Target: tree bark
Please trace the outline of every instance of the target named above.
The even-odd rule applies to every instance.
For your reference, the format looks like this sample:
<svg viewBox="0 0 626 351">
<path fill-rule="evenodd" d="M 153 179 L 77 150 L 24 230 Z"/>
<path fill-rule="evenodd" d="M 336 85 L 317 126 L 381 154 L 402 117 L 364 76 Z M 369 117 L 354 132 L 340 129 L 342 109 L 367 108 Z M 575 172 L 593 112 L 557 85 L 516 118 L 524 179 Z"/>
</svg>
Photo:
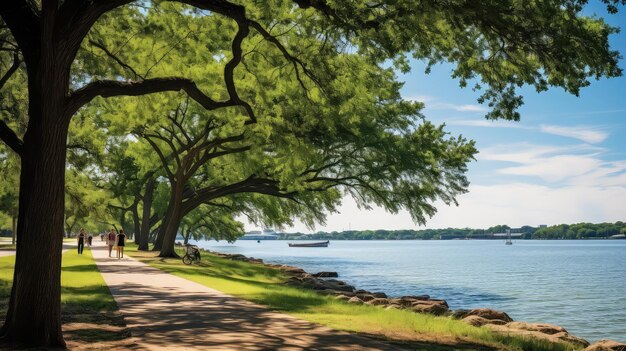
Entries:
<svg viewBox="0 0 626 351">
<path fill-rule="evenodd" d="M 133 204 L 131 207 L 131 211 L 133 219 L 133 231 L 132 236 L 136 245 L 139 243 L 138 238 L 140 230 L 141 225 L 139 215 L 138 208 L 138 204 L 139 200 L 137 199 Z"/>
<path fill-rule="evenodd" d="M 168 213 L 168 217 L 163 226 L 162 239 L 159 257 L 179 257 L 176 253 L 174 248 L 176 237 L 182 217 L 182 207 L 184 184 L 176 182 L 172 187 Z"/>
<path fill-rule="evenodd" d="M 20 239 L 17 243 L 15 267 L 11 295 L 5 322 L 0 332 L 4 340 L 32 346 L 65 346 L 61 328 L 61 291 L 60 287 L 61 261 L 64 221 L 64 191 L 67 126 L 68 119 L 64 119 L 64 94 L 67 82 L 52 65 L 52 59 L 43 55 L 38 69 L 28 69 L 29 89 L 29 122 L 22 149 L 17 235 Z"/>
<path fill-rule="evenodd" d="M 143 199 L 143 208 L 141 226 L 138 237 L 139 237 L 138 250 L 148 251 L 148 243 L 150 234 L 151 216 L 151 210 L 154 190 L 156 186 L 156 179 L 152 178 L 147 181 L 146 188 Z"/>
<path fill-rule="evenodd" d="M 12 244 L 15 245 L 16 241 L 17 222 L 17 216 L 13 215 L 12 218 Z"/>
</svg>

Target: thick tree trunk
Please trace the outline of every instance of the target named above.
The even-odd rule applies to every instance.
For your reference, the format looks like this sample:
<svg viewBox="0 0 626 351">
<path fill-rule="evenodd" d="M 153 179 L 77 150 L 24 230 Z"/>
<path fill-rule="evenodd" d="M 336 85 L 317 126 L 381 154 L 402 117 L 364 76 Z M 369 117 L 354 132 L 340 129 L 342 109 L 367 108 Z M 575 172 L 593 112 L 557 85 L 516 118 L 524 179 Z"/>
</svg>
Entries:
<svg viewBox="0 0 626 351">
<path fill-rule="evenodd" d="M 154 190 L 156 186 L 156 181 L 153 177 L 147 181 L 146 188 L 143 199 L 143 206 L 141 226 L 140 231 L 138 237 L 139 237 L 138 250 L 148 251 L 148 243 L 150 234 L 151 218 L 151 210 Z"/>
<path fill-rule="evenodd" d="M 161 246 L 160 250 L 159 257 L 178 257 L 175 251 L 175 241 L 182 217 L 182 213 L 183 189 L 184 191 L 183 184 L 174 183 L 172 187 L 168 212 L 168 217 L 164 221 Z"/>
<path fill-rule="evenodd" d="M 18 238 L 13 284 L 5 323 L 1 330 L 1 335 L 4 340 L 35 346 L 65 346 L 61 328 L 61 309 L 60 288 L 61 256 L 64 221 L 64 186 L 67 126 L 61 120 L 61 103 L 55 97 L 57 91 L 63 91 L 63 87 L 56 86 L 52 89 L 33 89 L 29 78 L 30 97 L 29 126 L 25 136 L 21 161 L 21 168 L 18 223 L 17 232 Z"/>
</svg>

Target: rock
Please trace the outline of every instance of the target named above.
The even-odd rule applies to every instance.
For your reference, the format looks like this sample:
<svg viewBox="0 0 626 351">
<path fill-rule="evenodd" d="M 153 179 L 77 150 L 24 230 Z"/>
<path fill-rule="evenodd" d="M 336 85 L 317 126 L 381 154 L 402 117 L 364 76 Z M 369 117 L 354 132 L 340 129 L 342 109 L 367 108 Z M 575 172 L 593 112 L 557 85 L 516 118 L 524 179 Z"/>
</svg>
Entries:
<svg viewBox="0 0 626 351">
<path fill-rule="evenodd" d="M 426 313 L 436 315 L 441 315 L 443 314 L 448 310 L 439 305 L 416 305 L 412 307 L 412 311 L 419 313 Z"/>
<path fill-rule="evenodd" d="M 581 351 L 626 351 L 626 344 L 618 342 L 611 340 L 601 340 L 589 346 Z"/>
<path fill-rule="evenodd" d="M 311 274 L 315 277 L 321 278 L 338 277 L 338 273 L 336 272 L 328 272 L 324 271 L 322 272 L 317 272 L 319 273 Z"/>
<path fill-rule="evenodd" d="M 369 294 L 356 294 L 357 298 L 358 297 L 365 302 L 375 299 L 375 297 L 373 295 Z"/>
<path fill-rule="evenodd" d="M 355 296 L 353 297 L 352 297 L 346 302 L 351 303 L 358 304 L 362 304 L 363 302 L 362 300 Z"/>
<path fill-rule="evenodd" d="M 564 328 L 557 326 L 545 324 L 518 322 L 511 322 L 504 325 L 488 324 L 485 326 L 493 331 L 509 335 L 518 335 L 547 340 L 553 342 L 568 342 L 582 348 L 589 346 L 589 342 L 581 338 L 569 334 Z"/>
<path fill-rule="evenodd" d="M 431 296 L 427 295 L 420 295 L 414 296 L 410 295 L 408 296 L 404 296 L 400 297 L 400 299 L 405 300 L 429 300 Z"/>
<path fill-rule="evenodd" d="M 389 303 L 388 299 L 384 298 L 375 298 L 368 301 L 366 301 L 366 304 L 378 306 L 379 305 L 388 305 Z"/>
<path fill-rule="evenodd" d="M 324 295 L 337 295 L 335 296 L 344 295 L 350 297 L 356 296 L 355 295 L 355 293 L 346 291 L 335 290 L 331 289 L 327 289 L 325 290 L 321 290 L 317 292 Z"/>
<path fill-rule="evenodd" d="M 283 271 L 284 271 L 289 274 L 304 274 L 307 272 L 302 269 L 302 268 L 284 265 L 283 265 L 276 267 L 278 268 Z"/>
<path fill-rule="evenodd" d="M 372 293 L 371 293 L 374 297 L 379 298 L 387 298 L 388 296 L 383 292 L 374 292 Z"/>
<path fill-rule="evenodd" d="M 466 314 L 469 315 L 474 315 L 485 318 L 486 319 L 494 319 L 501 320 L 507 322 L 512 322 L 513 320 L 512 318 L 508 316 L 505 312 L 497 311 L 492 309 L 484 308 L 477 308 L 471 310 Z"/>
<path fill-rule="evenodd" d="M 532 323 L 522 322 L 511 322 L 506 325 L 510 328 L 524 330 L 535 331 L 551 335 L 563 332 L 568 333 L 563 327 L 547 324 Z"/>
<path fill-rule="evenodd" d="M 344 295 L 338 295 L 334 297 L 336 298 L 334 299 L 344 301 L 348 301 L 352 298 L 351 297 Z"/>
<path fill-rule="evenodd" d="M 463 318 L 462 321 L 473 326 L 479 327 L 482 326 L 489 324 L 503 325 L 507 323 L 507 322 L 497 319 L 488 319 L 478 316 L 474 315 L 470 315 Z"/>
<path fill-rule="evenodd" d="M 464 309 L 458 309 L 460 310 L 456 310 L 452 311 L 451 315 L 452 317 L 458 319 L 462 319 L 469 315 L 470 310 Z"/>
</svg>

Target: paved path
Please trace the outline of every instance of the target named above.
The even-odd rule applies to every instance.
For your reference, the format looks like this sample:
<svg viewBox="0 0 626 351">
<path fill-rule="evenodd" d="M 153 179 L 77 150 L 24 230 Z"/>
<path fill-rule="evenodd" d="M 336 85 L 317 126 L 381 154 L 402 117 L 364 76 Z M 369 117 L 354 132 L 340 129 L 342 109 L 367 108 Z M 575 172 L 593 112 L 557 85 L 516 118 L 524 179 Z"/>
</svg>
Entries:
<svg viewBox="0 0 626 351">
<path fill-rule="evenodd" d="M 258 350 L 345 350 L 382 351 L 401 350 L 397 345 L 389 345 L 363 337 L 333 330 L 283 314 L 269 311 L 262 307 L 167 273 L 130 258 L 118 259 L 109 257 L 104 244 L 97 242 L 92 250 L 95 260 L 119 307 L 132 334 L 144 350 L 235 350 L 239 351 Z"/>
</svg>

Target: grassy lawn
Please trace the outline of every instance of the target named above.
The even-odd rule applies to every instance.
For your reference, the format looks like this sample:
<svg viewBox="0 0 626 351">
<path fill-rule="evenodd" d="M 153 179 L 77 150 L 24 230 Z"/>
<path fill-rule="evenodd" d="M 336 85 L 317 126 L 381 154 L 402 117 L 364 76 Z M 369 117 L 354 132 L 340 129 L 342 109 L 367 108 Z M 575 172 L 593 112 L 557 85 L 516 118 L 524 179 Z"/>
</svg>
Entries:
<svg viewBox="0 0 626 351">
<path fill-rule="evenodd" d="M 113 347 L 130 346 L 129 333 L 125 326 L 122 316 L 117 312 L 117 306 L 93 260 L 90 250 L 86 249 L 83 255 L 78 255 L 75 250 L 70 250 L 63 255 L 61 285 L 62 283 L 62 314 L 64 335 L 70 349 L 75 350 L 104 350 Z M 0 257 L 0 313 L 4 316 L 6 312 L 12 279 L 15 256 Z"/>
<path fill-rule="evenodd" d="M 321 295 L 309 290 L 281 285 L 288 278 L 280 271 L 260 265 L 224 259 L 204 252 L 202 262 L 189 266 L 184 265 L 179 259 L 158 259 L 153 252 L 138 252 L 133 244 L 126 249 L 130 255 L 157 268 L 215 289 L 309 321 L 329 326 L 336 329 L 367 334 L 377 337 L 398 341 L 405 341 L 412 345 L 423 345 L 417 349 L 440 350 L 481 349 L 490 350 L 547 350 L 562 351 L 576 349 L 568 344 L 560 344 L 517 336 L 510 336 L 494 333 L 485 328 L 478 328 L 448 317 L 438 317 L 427 314 L 419 314 L 403 310 L 388 310 L 378 307 L 366 305 L 354 305 L 335 300 L 333 297 Z"/>
</svg>

